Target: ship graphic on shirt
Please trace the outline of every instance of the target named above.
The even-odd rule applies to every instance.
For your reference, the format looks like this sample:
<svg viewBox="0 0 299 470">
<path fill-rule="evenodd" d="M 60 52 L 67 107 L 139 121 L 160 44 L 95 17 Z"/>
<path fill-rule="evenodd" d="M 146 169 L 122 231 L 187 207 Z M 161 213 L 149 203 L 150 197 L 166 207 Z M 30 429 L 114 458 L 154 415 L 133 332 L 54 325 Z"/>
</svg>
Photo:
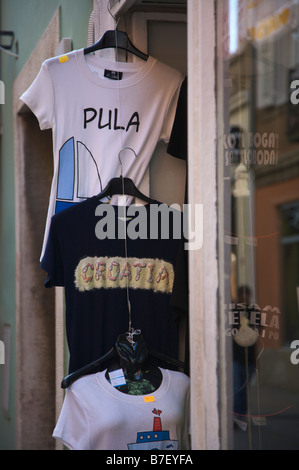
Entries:
<svg viewBox="0 0 299 470">
<path fill-rule="evenodd" d="M 152 411 L 154 415 L 153 430 L 147 431 L 138 432 L 136 442 L 128 444 L 128 450 L 169 450 L 169 451 L 178 449 L 178 441 L 170 439 L 169 431 L 165 430 L 162 430 L 162 424 L 160 415 L 163 411 L 155 409 Z"/>
</svg>

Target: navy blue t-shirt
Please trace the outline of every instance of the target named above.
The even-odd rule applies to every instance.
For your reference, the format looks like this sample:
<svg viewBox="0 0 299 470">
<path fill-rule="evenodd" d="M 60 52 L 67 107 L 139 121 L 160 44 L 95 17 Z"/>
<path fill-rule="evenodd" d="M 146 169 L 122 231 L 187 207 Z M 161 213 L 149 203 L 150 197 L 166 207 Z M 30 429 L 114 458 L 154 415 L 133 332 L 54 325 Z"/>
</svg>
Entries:
<svg viewBox="0 0 299 470">
<path fill-rule="evenodd" d="M 182 239 L 182 224 L 183 214 L 179 211 L 167 211 L 168 206 L 160 203 L 143 206 L 129 206 L 125 223 L 120 211 L 124 209 L 100 202 L 97 197 L 93 197 L 53 216 L 46 249 L 41 265 L 48 275 L 45 283 L 46 287 L 65 286 L 66 322 L 66 332 L 70 356 L 69 369 L 70 373 L 99 358 L 114 346 L 118 335 L 128 331 L 129 318 L 127 296 L 128 291 L 131 307 L 132 327 L 141 330 L 148 347 L 173 358 L 177 358 L 178 346 L 178 327 L 174 313 L 173 292 L 182 289 L 182 296 L 186 293 L 185 274 L 176 272 L 177 255 Z M 126 246 L 124 236 L 126 224 L 127 229 Z M 160 218 L 160 209 L 165 210 Z"/>
</svg>

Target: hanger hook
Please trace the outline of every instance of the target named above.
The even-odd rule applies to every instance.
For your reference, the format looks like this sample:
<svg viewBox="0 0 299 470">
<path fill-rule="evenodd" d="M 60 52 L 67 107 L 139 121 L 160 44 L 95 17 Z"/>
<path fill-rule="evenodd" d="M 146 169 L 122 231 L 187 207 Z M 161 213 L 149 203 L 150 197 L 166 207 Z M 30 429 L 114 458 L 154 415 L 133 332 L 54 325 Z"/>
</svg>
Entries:
<svg viewBox="0 0 299 470">
<path fill-rule="evenodd" d="M 118 155 L 118 157 L 121 167 L 121 176 L 123 173 L 123 167 L 121 157 L 121 153 L 125 150 L 131 150 L 134 154 L 137 159 L 137 155 L 135 151 L 130 147 L 123 147 L 120 151 Z"/>
<path fill-rule="evenodd" d="M 117 20 L 114 14 L 112 13 L 111 6 L 111 0 L 108 0 L 107 7 L 107 9 L 109 13 L 114 20 L 115 24 L 115 28 L 116 30 L 119 22 L 119 17 Z"/>
</svg>

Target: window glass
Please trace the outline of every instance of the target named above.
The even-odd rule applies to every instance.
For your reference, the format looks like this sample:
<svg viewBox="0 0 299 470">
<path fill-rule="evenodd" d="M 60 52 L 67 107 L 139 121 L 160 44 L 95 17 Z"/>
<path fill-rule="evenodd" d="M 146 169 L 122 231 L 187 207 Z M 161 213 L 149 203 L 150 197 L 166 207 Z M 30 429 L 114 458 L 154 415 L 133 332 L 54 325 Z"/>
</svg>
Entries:
<svg viewBox="0 0 299 470">
<path fill-rule="evenodd" d="M 217 59 L 218 134 L 219 207 L 223 212 L 219 229 L 225 257 L 229 261 L 220 275 L 223 285 L 230 285 L 226 289 L 221 314 L 225 316 L 226 369 L 229 385 L 227 389 L 227 414 L 231 439 L 229 445 L 235 449 L 299 449 L 299 144 L 299 0 L 217 0 Z M 224 203 L 219 199 L 225 194 Z"/>
</svg>

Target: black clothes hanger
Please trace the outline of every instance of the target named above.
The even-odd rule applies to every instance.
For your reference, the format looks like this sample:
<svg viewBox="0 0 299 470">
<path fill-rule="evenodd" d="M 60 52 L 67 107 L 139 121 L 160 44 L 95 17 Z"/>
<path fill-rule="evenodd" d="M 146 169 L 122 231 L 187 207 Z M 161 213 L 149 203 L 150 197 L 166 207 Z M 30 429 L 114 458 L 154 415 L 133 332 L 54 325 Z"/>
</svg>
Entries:
<svg viewBox="0 0 299 470">
<path fill-rule="evenodd" d="M 146 202 L 151 204 L 157 202 L 142 193 L 141 193 L 130 178 L 118 177 L 112 178 L 102 192 L 97 195 L 97 199 L 101 199 L 105 197 L 110 197 L 114 195 L 124 195 L 136 197 Z"/>
<path fill-rule="evenodd" d="M 88 54 L 96 51 L 108 48 L 122 49 L 146 61 L 148 59 L 148 55 L 139 50 L 132 42 L 126 32 L 117 29 L 118 21 L 112 13 L 110 4 L 111 0 L 108 0 L 107 7 L 109 13 L 115 21 L 115 30 L 107 30 L 99 40 L 93 45 L 84 49 L 84 54 Z"/>
<path fill-rule="evenodd" d="M 105 374 L 106 379 L 110 382 L 110 372 L 121 369 L 124 375 L 124 383 L 115 386 L 118 390 L 124 393 L 136 395 L 144 395 L 153 392 L 158 389 L 161 384 L 163 376 L 161 371 L 157 365 L 152 363 L 147 364 L 148 352 L 147 344 L 144 340 L 140 330 L 135 330 L 119 336 L 115 345 L 118 356 L 117 364 L 108 368 Z"/>
<path fill-rule="evenodd" d="M 94 373 L 104 369 L 107 364 L 111 364 L 116 360 L 118 364 L 118 367 L 122 367 L 127 371 L 131 378 L 139 370 L 141 366 L 149 366 L 153 370 L 153 363 L 155 363 L 165 367 L 184 368 L 184 363 L 180 361 L 157 352 L 154 350 L 148 349 L 142 335 L 133 344 L 128 341 L 129 332 L 119 336 L 113 348 L 112 348 L 104 355 L 92 362 L 73 372 L 64 378 L 61 383 L 61 388 L 66 389 L 73 383 L 80 378 L 86 375 Z M 155 360 L 152 363 L 148 364 L 147 360 L 151 359 Z"/>
<path fill-rule="evenodd" d="M 138 57 L 146 61 L 148 59 L 148 55 L 139 50 L 131 41 L 129 37 L 126 32 L 117 29 L 113 30 L 107 30 L 99 40 L 94 44 L 84 49 L 84 55 L 100 50 L 110 48 L 121 49 L 133 54 Z"/>
<path fill-rule="evenodd" d="M 120 177 L 115 177 L 110 180 L 105 188 L 96 196 L 98 199 L 102 199 L 105 197 L 110 197 L 114 195 L 123 195 L 132 196 L 140 199 L 151 204 L 158 202 L 142 193 L 141 193 L 130 178 L 124 177 L 122 175 L 123 171 L 122 170 L 122 162 L 120 156 L 121 152 L 126 149 L 131 150 L 134 154 L 137 159 L 137 156 L 134 150 L 129 147 L 124 147 L 119 153 L 118 157 L 120 162 L 121 168 L 121 173 Z"/>
</svg>

